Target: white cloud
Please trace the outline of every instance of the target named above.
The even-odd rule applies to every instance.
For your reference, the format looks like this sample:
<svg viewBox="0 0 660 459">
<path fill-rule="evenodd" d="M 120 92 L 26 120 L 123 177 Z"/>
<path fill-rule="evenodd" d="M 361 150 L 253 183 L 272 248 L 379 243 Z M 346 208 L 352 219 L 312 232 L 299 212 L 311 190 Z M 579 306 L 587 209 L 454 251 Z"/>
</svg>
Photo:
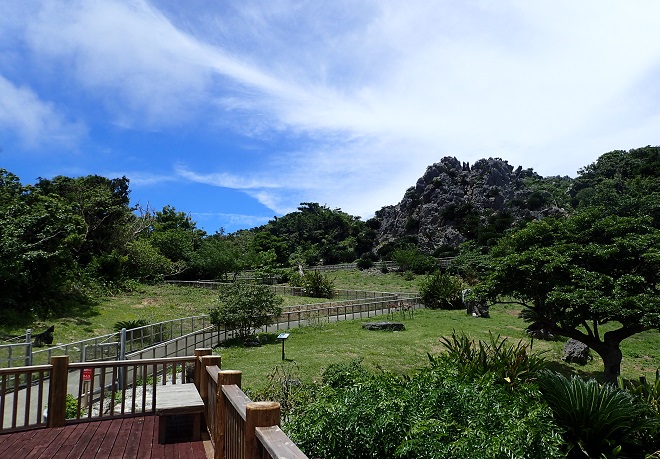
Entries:
<svg viewBox="0 0 660 459">
<path fill-rule="evenodd" d="M 99 101 L 115 123 L 136 129 L 166 130 L 199 125 L 228 127 L 246 136 L 287 138 L 287 146 L 261 150 L 264 160 L 247 172 L 233 165 L 213 167 L 226 152 L 217 152 L 202 165 L 190 161 L 174 166 L 177 177 L 200 183 L 242 190 L 280 214 L 304 200 L 313 200 L 365 216 L 383 205 L 396 203 L 430 164 L 449 154 L 470 162 L 493 155 L 545 174 L 571 174 L 610 149 L 656 144 L 660 112 L 655 102 L 660 91 L 647 92 L 648 85 L 657 85 L 660 62 L 660 3 L 653 1 L 542 1 L 462 2 L 419 0 L 407 3 L 393 0 L 315 2 L 242 0 L 205 4 L 206 11 L 200 10 L 197 2 L 190 5 L 143 0 L 92 2 L 39 2 L 39 13 L 24 16 L 26 40 L 37 60 L 49 61 L 54 67 L 67 69 L 67 79 L 94 101 Z M 9 85 L 10 91 L 40 110 L 21 122 L 24 138 L 38 137 L 43 125 L 58 133 L 68 128 L 51 104 L 40 102 L 31 90 Z"/>
<path fill-rule="evenodd" d="M 53 103 L 41 100 L 32 90 L 26 87 L 17 86 L 0 75 L 0 130 L 5 131 L 11 136 L 16 136 L 25 147 L 31 149 L 48 144 L 51 148 L 55 145 L 70 145 L 84 136 L 86 130 L 83 124 L 67 120 Z"/>
</svg>

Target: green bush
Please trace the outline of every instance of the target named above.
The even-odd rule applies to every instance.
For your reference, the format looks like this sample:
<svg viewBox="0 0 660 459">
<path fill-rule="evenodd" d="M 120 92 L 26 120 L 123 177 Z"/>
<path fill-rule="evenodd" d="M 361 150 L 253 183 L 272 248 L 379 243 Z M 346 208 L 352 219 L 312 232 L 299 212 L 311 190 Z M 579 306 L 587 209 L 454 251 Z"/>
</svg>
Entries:
<svg viewBox="0 0 660 459">
<path fill-rule="evenodd" d="M 79 403 L 77 398 L 70 394 L 66 395 L 65 415 L 65 419 L 76 419 L 78 416 L 78 409 Z M 80 415 L 81 417 L 87 414 L 87 410 L 81 408 Z"/>
<path fill-rule="evenodd" d="M 355 385 L 364 379 L 366 379 L 369 374 L 367 370 L 362 366 L 362 359 L 361 358 L 329 365 L 322 374 L 322 383 L 330 387 L 335 388 L 349 387 Z"/>
<path fill-rule="evenodd" d="M 221 326 L 228 330 L 236 330 L 239 337 L 243 339 L 251 336 L 256 329 L 273 322 L 281 314 L 283 298 L 278 297 L 268 286 L 250 284 L 243 282 L 237 282 L 225 285 L 221 288 L 217 306 L 211 310 L 209 314 L 212 323 L 217 326 Z"/>
<path fill-rule="evenodd" d="M 319 271 L 317 270 L 311 270 L 304 274 L 302 281 L 302 287 L 305 295 L 314 298 L 325 298 L 332 299 L 335 295 L 335 288 L 333 280 Z"/>
<path fill-rule="evenodd" d="M 423 253 L 415 246 L 408 246 L 410 247 L 395 250 L 392 255 L 392 259 L 398 266 L 401 271 L 411 271 L 417 274 L 425 274 L 433 272 L 437 267 L 437 260 L 431 256 Z"/>
<path fill-rule="evenodd" d="M 363 256 L 363 257 L 359 258 L 356 264 L 358 269 L 363 270 L 369 269 L 369 268 L 373 267 L 374 263 L 374 262 L 371 258 Z"/>
<path fill-rule="evenodd" d="M 135 320 L 125 320 L 116 322 L 113 326 L 113 331 L 118 332 L 125 328 L 127 330 L 131 330 L 149 325 L 147 321 L 143 319 L 137 319 Z"/>
<path fill-rule="evenodd" d="M 438 270 L 431 274 L 426 276 L 420 280 L 420 295 L 421 301 L 427 308 L 436 309 L 459 309 L 463 308 L 461 294 L 463 287 L 461 280 L 457 277 L 449 275 Z"/>
<path fill-rule="evenodd" d="M 353 361 L 330 371 L 332 385 L 326 384 L 319 389 L 315 399 L 298 411 L 285 428 L 294 442 L 310 457 L 351 459 L 358 458 L 553 458 L 562 457 L 560 450 L 561 438 L 550 411 L 538 398 L 538 392 L 529 387 L 520 387 L 515 393 L 487 379 L 477 382 L 459 377 L 449 368 L 439 365 L 422 370 L 411 376 L 401 377 L 386 372 L 372 373 Z"/>
<path fill-rule="evenodd" d="M 578 377 L 567 378 L 560 374 L 548 371 L 543 372 L 539 380 L 539 385 L 544 398 L 552 409 L 556 422 L 564 431 L 564 437 L 569 458 L 612 458 L 616 457 L 637 458 L 645 458 L 644 450 L 648 447 L 643 441 L 647 432 L 657 430 L 657 420 L 650 418 L 648 406 L 630 393 L 610 384 L 601 385 L 594 379 L 586 381 Z"/>
</svg>

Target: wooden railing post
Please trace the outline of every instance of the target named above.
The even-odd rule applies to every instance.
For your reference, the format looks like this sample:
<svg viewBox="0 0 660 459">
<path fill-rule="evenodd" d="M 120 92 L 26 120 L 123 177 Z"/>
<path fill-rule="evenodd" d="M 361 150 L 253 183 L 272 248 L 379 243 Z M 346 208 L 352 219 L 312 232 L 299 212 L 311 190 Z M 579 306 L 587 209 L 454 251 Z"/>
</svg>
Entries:
<svg viewBox="0 0 660 459">
<path fill-rule="evenodd" d="M 194 382 L 199 392 L 200 390 L 201 375 L 204 371 L 205 374 L 205 367 L 202 366 L 200 359 L 203 356 L 208 355 L 212 355 L 212 348 L 199 348 L 194 350 L 195 359 L 194 374 Z"/>
<path fill-rule="evenodd" d="M 279 426 L 280 420 L 280 404 L 277 402 L 264 401 L 262 402 L 251 402 L 246 405 L 246 419 L 244 451 L 244 459 L 258 459 L 257 453 L 258 453 L 256 433 L 255 427 L 262 427 Z"/>
<path fill-rule="evenodd" d="M 214 435 L 214 459 L 225 459 L 225 426 L 226 418 L 225 397 L 221 387 L 224 385 L 235 385 L 241 387 L 242 372 L 235 370 L 222 370 L 218 372 L 216 413 L 215 416 L 215 432 L 211 433 Z"/>
<path fill-rule="evenodd" d="M 221 368 L 221 356 L 215 355 L 204 355 L 198 358 L 201 362 L 200 381 L 198 389 L 201 397 L 204 402 L 205 406 L 208 406 L 208 381 L 209 375 L 205 368 L 208 366 L 213 366 L 215 365 Z"/>
<path fill-rule="evenodd" d="M 66 399 L 68 380 L 68 375 L 69 356 L 52 356 L 49 363 L 52 365 L 51 376 L 49 384 L 49 396 L 47 422 L 49 428 L 64 426 L 66 415 Z"/>
</svg>

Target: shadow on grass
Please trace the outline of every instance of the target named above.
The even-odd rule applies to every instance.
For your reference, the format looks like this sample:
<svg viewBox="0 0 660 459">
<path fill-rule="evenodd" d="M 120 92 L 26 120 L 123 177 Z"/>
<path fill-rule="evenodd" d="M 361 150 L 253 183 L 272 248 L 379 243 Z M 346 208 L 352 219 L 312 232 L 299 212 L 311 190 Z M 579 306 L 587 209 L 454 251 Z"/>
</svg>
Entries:
<svg viewBox="0 0 660 459">
<path fill-rule="evenodd" d="M 577 368 L 566 363 L 562 361 L 549 361 L 547 368 L 552 371 L 559 373 L 567 377 L 578 376 L 583 379 L 596 379 L 598 382 L 603 383 L 604 379 L 602 371 L 588 371 Z"/>
<path fill-rule="evenodd" d="M 237 347 L 258 347 L 268 345 L 278 344 L 281 342 L 277 339 L 278 333 L 259 333 L 259 334 L 246 337 L 235 337 L 227 340 L 221 343 L 220 347 L 226 348 Z"/>
</svg>

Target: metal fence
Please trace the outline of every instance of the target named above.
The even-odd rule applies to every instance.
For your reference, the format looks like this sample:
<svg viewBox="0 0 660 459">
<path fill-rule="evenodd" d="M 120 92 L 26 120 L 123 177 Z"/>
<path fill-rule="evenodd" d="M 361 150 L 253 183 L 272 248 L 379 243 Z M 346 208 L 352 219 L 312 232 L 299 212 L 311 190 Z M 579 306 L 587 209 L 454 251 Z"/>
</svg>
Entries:
<svg viewBox="0 0 660 459">
<path fill-rule="evenodd" d="M 122 360 L 128 356 L 161 344 L 167 345 L 190 335 L 208 330 L 212 327 L 208 315 L 201 315 L 161 322 L 137 328 L 126 330 L 124 340 L 121 331 L 105 335 L 69 343 L 50 345 L 42 348 L 38 348 L 30 342 L 31 333 L 29 329 L 26 335 L 26 342 L 0 345 L 0 367 L 9 367 L 47 364 L 52 356 L 59 356 L 68 355 L 71 362 L 88 362 L 114 360 Z M 166 357 L 185 354 L 174 354 L 168 351 L 167 355 L 158 355 L 158 357 Z"/>
</svg>

